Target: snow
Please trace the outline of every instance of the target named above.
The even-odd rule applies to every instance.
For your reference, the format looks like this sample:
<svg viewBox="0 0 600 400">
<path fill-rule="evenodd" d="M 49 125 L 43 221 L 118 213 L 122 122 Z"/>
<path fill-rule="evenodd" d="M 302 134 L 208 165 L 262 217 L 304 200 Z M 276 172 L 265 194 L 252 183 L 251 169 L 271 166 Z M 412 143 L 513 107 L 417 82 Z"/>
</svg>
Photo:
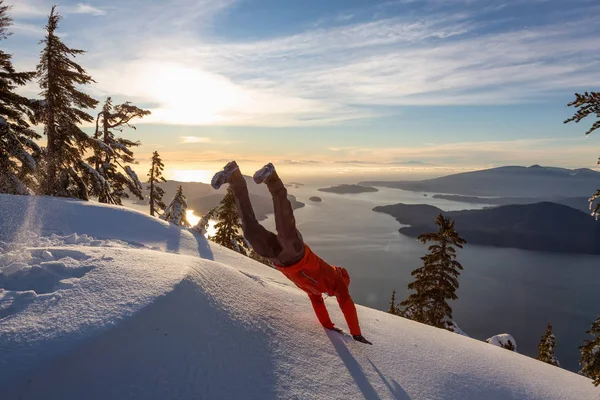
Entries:
<svg viewBox="0 0 600 400">
<path fill-rule="evenodd" d="M 495 346 L 497 346 L 506 349 L 506 346 L 509 346 L 509 342 L 511 342 L 514 347 L 514 352 L 517 352 L 517 345 L 516 341 L 511 334 L 499 334 L 487 339 L 486 342 Z"/>
<path fill-rule="evenodd" d="M 353 341 L 349 336 L 323 330 L 318 323 L 307 296 L 276 270 L 211 243 L 185 229 L 132 210 L 87 202 L 54 198 L 0 195 L 0 386 L 3 399 L 289 399 L 595 399 L 600 395 L 589 379 L 489 344 L 361 306 L 357 307 L 364 335 L 375 344 L 370 347 Z M 333 320 L 342 328 L 344 319 L 334 299 L 325 300 Z"/>
</svg>

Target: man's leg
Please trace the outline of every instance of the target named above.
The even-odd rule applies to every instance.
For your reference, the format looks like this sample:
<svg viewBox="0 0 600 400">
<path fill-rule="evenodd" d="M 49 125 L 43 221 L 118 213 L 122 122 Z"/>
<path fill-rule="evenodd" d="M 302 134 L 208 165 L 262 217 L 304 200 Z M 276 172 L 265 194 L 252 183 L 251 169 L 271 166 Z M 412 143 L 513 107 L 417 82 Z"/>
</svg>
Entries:
<svg viewBox="0 0 600 400">
<path fill-rule="evenodd" d="M 282 248 L 282 252 L 279 256 L 283 263 L 283 266 L 292 265 L 300 261 L 304 255 L 304 242 L 301 235 L 297 229 L 292 206 L 288 198 L 287 190 L 278 175 L 276 171 L 273 171 L 265 182 L 272 196 L 273 200 L 275 220 L 277 235 Z"/>
<path fill-rule="evenodd" d="M 263 227 L 257 220 L 255 216 L 249 196 L 246 182 L 239 169 L 231 174 L 228 181 L 236 199 L 237 210 L 242 222 L 242 227 L 244 236 L 257 254 L 278 261 L 278 256 L 282 249 L 276 235 Z"/>
</svg>

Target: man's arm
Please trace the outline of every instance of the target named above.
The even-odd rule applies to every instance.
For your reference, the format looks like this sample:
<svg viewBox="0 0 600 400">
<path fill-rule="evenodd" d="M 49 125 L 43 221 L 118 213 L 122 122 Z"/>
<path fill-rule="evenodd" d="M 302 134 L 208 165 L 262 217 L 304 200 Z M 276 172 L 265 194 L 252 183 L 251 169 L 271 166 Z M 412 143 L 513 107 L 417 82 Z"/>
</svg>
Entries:
<svg viewBox="0 0 600 400">
<path fill-rule="evenodd" d="M 322 295 L 308 294 L 310 299 L 314 310 L 316 314 L 319 321 L 324 328 L 329 329 L 334 329 L 334 325 L 330 319 L 329 315 L 323 300 Z"/>
<path fill-rule="evenodd" d="M 361 334 L 356 308 L 354 303 L 349 293 L 348 288 L 345 283 L 340 280 L 338 282 L 338 289 L 336 295 L 337 300 L 340 307 L 343 313 L 347 323 L 350 330 L 351 335 L 356 336 Z"/>
</svg>

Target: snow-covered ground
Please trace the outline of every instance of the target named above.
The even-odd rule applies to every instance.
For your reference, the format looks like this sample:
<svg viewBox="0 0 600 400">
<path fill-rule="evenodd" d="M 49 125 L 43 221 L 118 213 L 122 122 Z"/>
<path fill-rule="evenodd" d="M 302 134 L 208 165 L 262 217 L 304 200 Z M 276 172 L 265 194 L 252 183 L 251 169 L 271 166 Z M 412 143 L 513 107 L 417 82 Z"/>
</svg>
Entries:
<svg viewBox="0 0 600 400">
<path fill-rule="evenodd" d="M 358 310 L 364 335 L 375 343 L 371 346 L 356 343 L 349 336 L 327 331 L 319 325 L 306 295 L 298 290 L 277 271 L 211 243 L 183 229 L 133 210 L 78 201 L 52 198 L 0 195 L 0 399 L 15 399 L 425 399 L 600 399 L 600 391 L 586 378 L 515 353 L 476 340 L 360 306 Z M 326 300 L 333 320 L 342 328 L 346 325 L 334 299 Z"/>
</svg>

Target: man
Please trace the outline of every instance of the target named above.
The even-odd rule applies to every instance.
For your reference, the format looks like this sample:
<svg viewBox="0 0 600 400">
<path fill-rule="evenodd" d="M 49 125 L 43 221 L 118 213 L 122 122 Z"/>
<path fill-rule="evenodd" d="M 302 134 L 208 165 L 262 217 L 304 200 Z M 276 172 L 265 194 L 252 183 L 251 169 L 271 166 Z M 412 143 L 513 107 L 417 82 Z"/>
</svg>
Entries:
<svg viewBox="0 0 600 400">
<path fill-rule="evenodd" d="M 322 295 L 326 293 L 330 296 L 335 296 L 344 315 L 353 338 L 362 343 L 373 344 L 362 336 L 354 303 L 348 291 L 350 279 L 346 269 L 330 265 L 314 254 L 304 242 L 300 233 L 297 229 L 291 204 L 287 197 L 287 191 L 271 162 L 255 173 L 253 179 L 258 184 L 265 183 L 272 194 L 277 235 L 264 228 L 256 219 L 250 200 L 246 182 L 236 162 L 232 161 L 213 177 L 211 184 L 214 189 L 218 189 L 227 182 L 235 195 L 238 212 L 241 218 L 244 235 L 256 253 L 271 260 L 277 269 L 308 294 L 315 312 L 323 327 L 339 332 L 343 332 L 334 326 L 326 309 Z"/>
</svg>

